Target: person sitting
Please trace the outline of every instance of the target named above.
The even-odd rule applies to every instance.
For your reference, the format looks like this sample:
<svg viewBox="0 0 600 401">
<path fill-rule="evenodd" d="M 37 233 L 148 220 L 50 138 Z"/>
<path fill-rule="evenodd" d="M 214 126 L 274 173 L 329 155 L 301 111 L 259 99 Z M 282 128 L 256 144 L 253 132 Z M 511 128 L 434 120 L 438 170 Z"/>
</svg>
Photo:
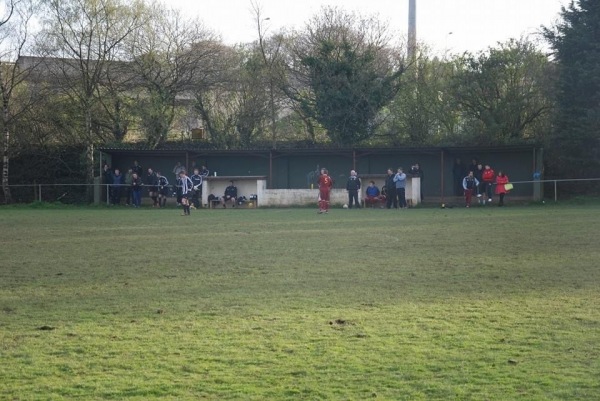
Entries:
<svg viewBox="0 0 600 401">
<path fill-rule="evenodd" d="M 382 205 L 381 204 L 382 200 L 382 196 L 380 191 L 378 187 L 376 186 L 374 181 L 369 181 L 369 185 L 366 189 L 366 193 L 365 202 L 366 206 L 376 207 L 374 206 L 378 204 Z"/>
<path fill-rule="evenodd" d="M 230 180 L 230 184 L 225 190 L 224 195 L 222 199 L 222 202 L 223 208 L 226 208 L 227 202 L 231 203 L 232 207 L 235 207 L 237 199 L 237 187 L 234 186 L 234 182 Z"/>
</svg>

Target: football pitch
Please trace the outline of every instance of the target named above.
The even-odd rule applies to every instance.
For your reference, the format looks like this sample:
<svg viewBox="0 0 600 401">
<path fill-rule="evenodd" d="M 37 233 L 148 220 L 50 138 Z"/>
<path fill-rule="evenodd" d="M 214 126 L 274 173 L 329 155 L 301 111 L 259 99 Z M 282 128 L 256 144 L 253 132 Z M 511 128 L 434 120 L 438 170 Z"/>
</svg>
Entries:
<svg viewBox="0 0 600 401">
<path fill-rule="evenodd" d="M 475 208 L 388 210 L 333 210 L 327 215 L 317 215 L 316 209 L 200 210 L 185 218 L 175 209 L 0 207 L 0 400 L 524 400 L 600 400 L 600 205 L 550 205 Z"/>
</svg>

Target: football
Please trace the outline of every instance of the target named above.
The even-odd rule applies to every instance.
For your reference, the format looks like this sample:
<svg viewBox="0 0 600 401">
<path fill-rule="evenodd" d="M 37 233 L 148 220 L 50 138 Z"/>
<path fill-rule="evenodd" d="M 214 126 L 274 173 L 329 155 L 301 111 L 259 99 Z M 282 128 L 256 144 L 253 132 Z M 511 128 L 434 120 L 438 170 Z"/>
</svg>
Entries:
<svg viewBox="0 0 600 401">
<path fill-rule="evenodd" d="M 345 203 L 343 206 L 344 209 L 347 209 L 348 207 L 347 203 L 346 205 Z"/>
</svg>

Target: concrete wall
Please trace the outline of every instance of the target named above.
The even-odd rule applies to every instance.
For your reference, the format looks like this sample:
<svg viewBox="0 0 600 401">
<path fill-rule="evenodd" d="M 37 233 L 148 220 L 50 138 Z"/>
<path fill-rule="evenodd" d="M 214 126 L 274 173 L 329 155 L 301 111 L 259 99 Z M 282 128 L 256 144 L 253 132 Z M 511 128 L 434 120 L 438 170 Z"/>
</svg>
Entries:
<svg viewBox="0 0 600 401">
<path fill-rule="evenodd" d="M 319 192 L 318 189 L 266 189 L 266 181 L 261 180 L 256 185 L 257 189 L 258 203 L 258 207 L 281 207 L 317 205 Z M 407 179 L 406 198 L 409 204 L 416 205 L 420 203 L 420 179 L 417 177 Z M 334 188 L 331 192 L 330 197 L 330 204 L 336 206 L 340 206 L 348 203 L 348 192 L 344 189 L 338 189 Z M 383 187 L 384 179 L 379 177 L 377 182 L 373 177 L 367 180 L 363 179 L 361 190 L 359 193 L 359 203 L 364 199 L 365 189 L 371 179 L 375 181 L 379 188 Z"/>
</svg>

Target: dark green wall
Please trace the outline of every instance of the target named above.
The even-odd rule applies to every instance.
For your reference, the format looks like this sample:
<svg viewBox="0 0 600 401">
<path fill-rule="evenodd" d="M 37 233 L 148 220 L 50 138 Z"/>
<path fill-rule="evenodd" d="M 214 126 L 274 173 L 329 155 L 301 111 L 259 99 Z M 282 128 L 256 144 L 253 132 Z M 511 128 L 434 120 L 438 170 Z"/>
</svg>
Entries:
<svg viewBox="0 0 600 401">
<path fill-rule="evenodd" d="M 355 168 L 359 174 L 385 174 L 389 166 L 395 170 L 401 165 L 407 172 L 416 161 L 420 164 L 425 176 L 422 183 L 424 196 L 442 196 L 442 180 L 444 196 L 451 196 L 453 182 L 452 169 L 455 158 L 460 157 L 466 165 L 474 158 L 490 164 L 496 171 L 504 170 L 512 181 L 524 181 L 531 180 L 534 167 L 534 157 L 533 148 L 489 149 L 482 150 L 451 148 L 452 149 L 403 150 L 394 151 L 390 150 L 331 151 L 301 151 L 273 152 L 272 167 L 272 188 L 290 189 L 295 188 L 309 188 L 319 168 L 326 167 L 335 181 L 335 187 L 343 189 L 350 170 Z M 188 155 L 189 163 L 196 162 L 197 166 L 205 164 L 212 173 L 216 171 L 219 176 L 269 176 L 270 168 L 269 151 L 258 151 L 254 153 L 232 151 L 198 156 Z M 142 151 L 138 152 L 133 151 L 128 153 L 117 153 L 112 155 L 112 166 L 120 168 L 125 171 L 137 159 L 144 168 L 151 167 L 161 170 L 171 181 L 174 177 L 172 170 L 177 161 L 185 162 L 185 153 L 178 155 L 161 155 L 155 151 L 152 157 Z M 515 186 L 514 194 L 530 197 L 533 193 L 533 187 L 530 183 Z"/>
</svg>

